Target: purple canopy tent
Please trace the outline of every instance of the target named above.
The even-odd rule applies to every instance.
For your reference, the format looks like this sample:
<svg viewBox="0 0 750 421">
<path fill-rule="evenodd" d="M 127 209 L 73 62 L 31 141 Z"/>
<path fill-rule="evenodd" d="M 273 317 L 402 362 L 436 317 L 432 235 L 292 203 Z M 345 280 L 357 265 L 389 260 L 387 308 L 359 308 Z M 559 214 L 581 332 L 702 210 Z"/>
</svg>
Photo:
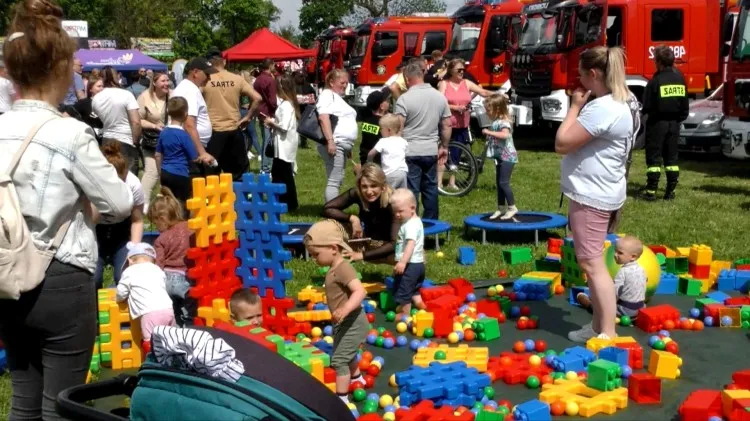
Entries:
<svg viewBox="0 0 750 421">
<path fill-rule="evenodd" d="M 83 67 L 83 71 L 90 71 L 96 68 L 100 69 L 106 66 L 111 66 L 120 71 L 136 71 L 141 68 L 150 69 L 158 71 L 167 71 L 168 65 L 148 56 L 137 50 L 93 50 L 81 49 L 76 52 L 76 56 L 81 62 Z"/>
</svg>

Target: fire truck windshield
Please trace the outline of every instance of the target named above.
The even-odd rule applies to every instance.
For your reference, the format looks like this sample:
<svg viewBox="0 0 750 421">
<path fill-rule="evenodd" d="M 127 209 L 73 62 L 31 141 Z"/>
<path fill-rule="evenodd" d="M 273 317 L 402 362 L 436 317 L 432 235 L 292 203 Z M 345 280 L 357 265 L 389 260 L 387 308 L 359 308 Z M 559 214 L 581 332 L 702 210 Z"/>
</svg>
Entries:
<svg viewBox="0 0 750 421">
<path fill-rule="evenodd" d="M 748 23 L 748 19 L 750 12 L 750 8 L 743 6 L 740 13 L 738 25 L 736 33 L 736 38 L 733 51 L 733 58 L 737 60 L 742 60 L 750 58 L 750 24 Z"/>
<path fill-rule="evenodd" d="M 478 20 L 468 20 L 455 24 L 453 28 L 453 34 L 450 49 L 449 51 L 455 53 L 469 51 L 473 51 L 477 49 L 482 25 L 482 19 Z"/>
<path fill-rule="evenodd" d="M 544 16 L 540 14 L 527 17 L 519 38 L 519 47 L 531 47 L 539 45 L 555 45 L 557 33 L 557 16 Z"/>
<path fill-rule="evenodd" d="M 357 36 L 354 47 L 351 54 L 352 57 L 363 57 L 366 53 L 370 38 L 370 33 L 362 34 Z"/>
</svg>

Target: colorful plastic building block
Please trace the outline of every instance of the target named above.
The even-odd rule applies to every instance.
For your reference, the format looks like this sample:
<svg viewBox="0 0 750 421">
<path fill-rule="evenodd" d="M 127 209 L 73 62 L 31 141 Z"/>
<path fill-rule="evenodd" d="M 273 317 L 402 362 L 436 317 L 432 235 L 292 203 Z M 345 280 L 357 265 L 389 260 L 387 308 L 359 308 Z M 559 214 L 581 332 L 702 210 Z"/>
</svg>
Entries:
<svg viewBox="0 0 750 421">
<path fill-rule="evenodd" d="M 657 377 L 669 379 L 677 379 L 680 375 L 680 368 L 683 362 L 681 358 L 669 352 L 656 350 L 655 349 L 651 351 L 648 368 L 648 372 Z"/>
<path fill-rule="evenodd" d="M 515 407 L 513 413 L 514 420 L 525 421 L 551 421 L 550 405 L 537 399 L 534 399 L 520 404 Z"/>
<path fill-rule="evenodd" d="M 708 279 L 710 275 L 710 265 L 701 266 L 693 264 L 694 263 L 689 263 L 689 268 L 688 273 L 693 277 L 697 279 Z"/>
<path fill-rule="evenodd" d="M 110 367 L 115 370 L 136 368 L 140 367 L 143 355 L 142 348 L 142 340 L 140 324 L 138 319 L 131 321 L 127 301 L 115 302 L 116 290 L 112 288 L 98 290 L 98 314 L 101 363 L 106 367 Z"/>
<path fill-rule="evenodd" d="M 289 312 L 287 313 L 288 317 L 298 322 L 314 322 L 331 321 L 331 312 L 328 310 L 312 310 L 310 311 L 301 311 Z"/>
<path fill-rule="evenodd" d="M 476 261 L 476 250 L 472 247 L 465 246 L 463 247 L 459 247 L 458 252 L 458 263 L 462 265 L 474 265 Z"/>
<path fill-rule="evenodd" d="M 546 280 L 526 279 L 522 278 L 515 281 L 513 285 L 513 291 L 520 296 L 517 300 L 522 301 L 541 301 L 550 298 L 551 292 L 550 287 L 551 281 Z"/>
<path fill-rule="evenodd" d="M 228 322 L 230 318 L 229 310 L 227 309 L 227 305 L 224 299 L 217 298 L 212 301 L 212 307 L 198 307 L 198 317 L 204 320 L 205 326 L 213 327 L 216 321 L 220 320 L 221 321 Z"/>
<path fill-rule="evenodd" d="M 473 328 L 477 334 L 476 336 L 477 340 L 482 341 L 489 341 L 499 339 L 501 335 L 499 327 L 499 323 L 497 319 L 489 317 L 486 317 L 481 319 L 476 320 L 473 325 Z"/>
<path fill-rule="evenodd" d="M 746 370 L 738 371 L 732 374 L 732 379 L 734 383 L 742 389 L 746 389 L 750 390 L 750 370 Z"/>
<path fill-rule="evenodd" d="M 741 326 L 744 329 L 750 329 L 750 305 L 745 305 L 740 308 L 740 312 Z"/>
<path fill-rule="evenodd" d="M 677 275 L 688 273 L 689 269 L 689 262 L 687 257 L 676 256 L 676 257 L 666 257 L 665 270 L 668 272 Z"/>
<path fill-rule="evenodd" d="M 414 319 L 413 318 L 415 333 L 416 336 L 424 336 L 425 329 L 433 327 L 434 319 L 434 314 L 429 312 L 423 312 L 415 314 Z"/>
<path fill-rule="evenodd" d="M 610 391 L 623 386 L 620 377 L 622 373 L 620 365 L 614 362 L 609 361 L 602 359 L 600 359 L 588 364 L 587 369 L 587 386 L 602 391 Z"/>
<path fill-rule="evenodd" d="M 679 278 L 674 274 L 667 272 L 663 271 L 661 274 L 659 283 L 655 291 L 655 295 L 675 295 L 678 291 L 678 286 Z"/>
<path fill-rule="evenodd" d="M 235 199 L 232 182 L 232 174 L 225 173 L 218 176 L 209 176 L 205 178 L 193 178 L 192 183 L 193 198 L 188 199 L 186 206 L 191 216 L 188 222 L 188 227 L 195 232 L 195 245 L 200 248 L 204 248 L 212 244 L 220 244 L 226 236 L 227 241 L 232 241 L 236 239 L 235 222 L 237 218 L 237 214 L 234 209 Z"/>
<path fill-rule="evenodd" d="M 627 349 L 616 347 L 618 346 L 613 346 L 604 348 L 599 351 L 598 356 L 601 359 L 615 363 L 621 366 L 629 365 L 629 352 Z"/>
<path fill-rule="evenodd" d="M 723 419 L 721 399 L 721 392 L 712 390 L 695 390 L 689 394 L 680 406 L 678 410 L 681 421 L 705 421 L 715 416 Z"/>
<path fill-rule="evenodd" d="M 462 361 L 466 363 L 468 367 L 474 368 L 478 371 L 483 373 L 487 371 L 489 355 L 489 349 L 485 347 L 470 347 L 466 344 L 461 344 L 456 347 L 451 347 L 446 344 L 442 344 L 435 348 L 419 348 L 413 358 L 413 365 L 423 367 L 427 367 L 434 361 L 445 364 L 457 361 Z M 437 360 L 435 355 L 439 352 L 444 355 L 444 358 Z"/>
<path fill-rule="evenodd" d="M 587 386 L 578 380 L 556 379 L 553 384 L 543 384 L 539 399 L 544 402 L 550 404 L 558 400 L 565 402 L 575 402 L 579 408 L 579 415 L 583 417 L 590 417 L 594 415 L 602 413 L 612 415 L 619 409 L 623 409 L 627 407 L 628 395 L 628 390 L 624 388 L 618 388 L 614 390 L 605 392 L 594 389 Z"/>
<path fill-rule="evenodd" d="M 628 394 L 629 398 L 640 404 L 659 404 L 661 401 L 661 379 L 654 376 L 648 373 L 633 373 L 628 379 Z"/>
<path fill-rule="evenodd" d="M 399 388 L 400 405 L 411 406 L 422 400 L 429 399 L 439 406 L 445 405 L 458 406 L 472 406 L 476 401 L 481 400 L 484 395 L 483 389 L 491 384 L 490 375 L 483 373 L 479 373 L 476 369 L 467 367 L 466 363 L 461 361 L 445 364 L 434 362 L 427 367 L 411 366 L 408 370 L 395 373 L 395 381 Z"/>
<path fill-rule="evenodd" d="M 235 273 L 240 261 L 234 256 L 239 243 L 235 240 L 230 242 L 226 236 L 224 241 L 219 244 L 212 244 L 204 248 L 194 247 L 189 249 L 187 253 L 188 266 L 187 277 L 194 282 L 190 289 L 189 296 L 197 300 L 197 307 L 211 307 L 214 299 L 223 299 L 228 302 L 232 293 L 242 286 L 240 280 Z"/>
<path fill-rule="evenodd" d="M 601 349 L 612 346 L 615 342 L 611 339 L 603 339 L 596 337 L 589 339 L 586 343 L 586 349 L 587 349 L 597 354 Z"/>
<path fill-rule="evenodd" d="M 624 342 L 620 343 L 615 343 L 615 347 L 627 350 L 628 352 L 628 364 L 633 370 L 638 369 L 642 369 L 644 365 L 643 358 L 643 349 L 639 343 L 635 342 Z"/>
<path fill-rule="evenodd" d="M 720 327 L 731 328 L 741 328 L 742 322 L 741 309 L 736 307 L 728 307 L 719 309 L 719 315 Z M 730 323 L 725 323 L 726 320 Z"/>
<path fill-rule="evenodd" d="M 713 252 L 710 246 L 703 245 L 692 245 L 689 252 L 688 259 L 689 263 L 699 266 L 710 266 L 712 261 L 713 256 Z"/>
<path fill-rule="evenodd" d="M 576 297 L 577 297 L 579 293 L 583 293 L 589 296 L 590 292 L 588 287 L 578 286 L 572 286 L 569 290 L 569 295 L 568 300 L 569 304 L 575 306 L 580 307 L 580 305 L 577 301 Z"/>
<path fill-rule="evenodd" d="M 562 353 L 551 360 L 551 366 L 555 371 L 564 372 L 572 371 L 579 372 L 584 371 L 588 364 L 596 360 L 596 354 L 590 350 L 579 346 L 568 348 Z"/>
<path fill-rule="evenodd" d="M 535 260 L 534 265 L 534 270 L 538 271 L 549 272 L 561 272 L 562 268 L 561 263 L 559 258 L 556 260 L 551 260 L 547 258 L 539 259 Z M 561 277 L 562 280 L 562 274 Z"/>
<path fill-rule="evenodd" d="M 553 294 L 557 285 L 562 285 L 562 274 L 560 273 L 558 267 L 557 271 L 540 271 L 538 270 L 530 272 L 525 273 L 523 276 L 524 279 L 536 279 L 541 280 L 550 281 L 550 290 Z"/>
<path fill-rule="evenodd" d="M 511 385 L 525 383 L 528 377 L 532 375 L 536 376 L 540 379 L 546 375 L 550 374 L 553 369 L 544 364 L 533 366 L 529 363 L 529 359 L 532 353 L 521 353 L 503 352 L 498 356 L 490 357 L 488 364 L 488 373 L 494 381 L 502 380 L 507 384 Z"/>
<path fill-rule="evenodd" d="M 721 303 L 723 304 L 727 299 L 731 298 L 731 296 L 721 291 L 713 291 L 711 292 L 706 294 L 706 298 L 710 299 L 717 303 Z"/>
<path fill-rule="evenodd" d="M 309 285 L 299 291 L 297 296 L 297 300 L 301 302 L 309 302 L 314 304 L 323 302 L 327 302 L 326 301 L 325 289 L 322 287 Z"/>
<path fill-rule="evenodd" d="M 568 286 L 576 285 L 585 287 L 586 281 L 585 275 L 579 266 L 575 255 L 574 244 L 572 238 L 566 238 L 562 247 L 562 266 L 563 270 L 562 275 L 563 282 Z"/>
<path fill-rule="evenodd" d="M 635 323 L 636 326 L 648 333 L 655 332 L 663 328 L 663 325 L 668 319 L 677 324 L 681 316 L 679 310 L 672 306 L 667 304 L 660 304 L 662 305 L 651 306 L 640 310 Z"/>
<path fill-rule="evenodd" d="M 750 400 L 750 390 L 741 390 L 743 389 L 731 390 L 726 389 L 721 392 L 721 396 L 722 412 L 725 414 L 731 414 L 733 411 L 733 406 L 734 401 L 741 400 Z"/>
<path fill-rule="evenodd" d="M 480 421 L 474 418 L 473 412 L 467 411 L 459 413 L 449 406 L 443 406 L 437 410 L 432 400 L 423 400 L 416 405 L 409 408 L 402 406 L 395 412 L 396 418 L 400 421 L 425 421 L 429 420 L 452 421 Z"/>
<path fill-rule="evenodd" d="M 279 346 L 283 346 L 284 342 L 284 338 L 265 329 L 257 327 L 252 329 L 246 322 L 240 322 L 236 324 L 232 324 L 224 321 L 215 321 L 214 328 L 230 332 L 251 340 L 278 354 Z M 322 343 L 326 341 L 318 341 Z"/>
<path fill-rule="evenodd" d="M 738 290 L 738 284 L 737 275 L 739 271 L 732 269 L 725 270 L 721 270 L 717 279 L 718 285 L 717 287 L 719 291 L 729 291 Z"/>
<path fill-rule="evenodd" d="M 702 283 L 698 280 L 692 278 L 688 276 L 683 276 L 679 277 L 678 292 L 683 295 L 692 296 L 699 296 L 701 292 Z"/>
<path fill-rule="evenodd" d="M 510 264 L 512 265 L 530 262 L 533 260 L 533 254 L 531 248 L 525 247 L 515 248 L 507 250 L 503 250 L 503 259 L 506 264 Z"/>
</svg>

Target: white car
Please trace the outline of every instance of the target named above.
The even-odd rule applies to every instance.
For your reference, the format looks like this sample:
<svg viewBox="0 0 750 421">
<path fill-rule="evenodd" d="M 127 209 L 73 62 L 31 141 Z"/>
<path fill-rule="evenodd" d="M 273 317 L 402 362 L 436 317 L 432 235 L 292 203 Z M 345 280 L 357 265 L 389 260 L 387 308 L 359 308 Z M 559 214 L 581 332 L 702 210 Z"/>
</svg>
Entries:
<svg viewBox="0 0 750 421">
<path fill-rule="evenodd" d="M 688 118 L 681 123 L 680 136 L 678 144 L 678 150 L 682 152 L 721 153 L 721 124 L 723 119 L 722 104 L 723 84 L 708 97 L 700 100 L 691 100 L 689 108 L 690 112 Z"/>
</svg>

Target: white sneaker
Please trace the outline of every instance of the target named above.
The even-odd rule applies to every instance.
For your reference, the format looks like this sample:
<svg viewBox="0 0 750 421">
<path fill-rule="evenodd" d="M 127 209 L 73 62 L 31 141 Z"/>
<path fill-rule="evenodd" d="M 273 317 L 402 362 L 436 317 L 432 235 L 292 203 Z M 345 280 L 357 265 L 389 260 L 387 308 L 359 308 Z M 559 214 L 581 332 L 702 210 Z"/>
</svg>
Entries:
<svg viewBox="0 0 750 421">
<path fill-rule="evenodd" d="M 499 218 L 503 215 L 505 211 L 501 210 L 496 210 L 489 218 L 490 220 L 494 220 Z"/>
<path fill-rule="evenodd" d="M 591 338 L 603 335 L 606 337 L 607 336 L 603 334 L 599 335 L 593 329 L 591 323 L 585 325 L 579 330 L 569 332 L 568 336 L 569 340 L 574 342 L 581 343 L 585 343 Z"/>
<path fill-rule="evenodd" d="M 518 209 L 514 206 L 509 206 L 506 213 L 502 216 L 501 220 L 508 220 L 512 218 L 518 213 Z"/>
</svg>

